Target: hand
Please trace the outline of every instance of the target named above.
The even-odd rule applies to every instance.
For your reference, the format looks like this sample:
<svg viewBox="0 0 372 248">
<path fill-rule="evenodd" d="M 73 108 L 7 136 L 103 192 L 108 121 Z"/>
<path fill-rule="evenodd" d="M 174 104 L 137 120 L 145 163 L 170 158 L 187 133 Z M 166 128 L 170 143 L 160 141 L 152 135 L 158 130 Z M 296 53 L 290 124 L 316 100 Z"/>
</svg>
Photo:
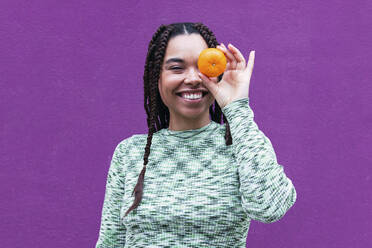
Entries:
<svg viewBox="0 0 372 248">
<path fill-rule="evenodd" d="M 221 50 L 225 55 L 227 59 L 227 64 L 222 78 L 217 84 L 217 77 L 210 78 L 201 73 L 199 75 L 203 81 L 203 85 L 205 85 L 212 94 L 216 100 L 221 109 L 233 101 L 243 98 L 249 98 L 249 90 L 250 80 L 252 73 L 254 65 L 255 51 L 251 51 L 249 55 L 249 60 L 247 66 L 245 60 L 243 56 L 239 50 L 234 46 L 230 44 L 228 45 L 229 51 L 222 42 L 221 45 L 217 45 L 217 49 Z"/>
</svg>

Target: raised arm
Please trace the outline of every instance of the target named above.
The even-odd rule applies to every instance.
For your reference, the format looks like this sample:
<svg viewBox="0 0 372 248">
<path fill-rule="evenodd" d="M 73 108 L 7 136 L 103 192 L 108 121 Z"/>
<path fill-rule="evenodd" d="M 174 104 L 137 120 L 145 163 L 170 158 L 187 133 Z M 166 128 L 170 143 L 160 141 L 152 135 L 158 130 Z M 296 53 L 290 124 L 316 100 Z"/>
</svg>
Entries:
<svg viewBox="0 0 372 248">
<path fill-rule="evenodd" d="M 248 216 L 252 219 L 265 223 L 270 223 L 279 220 L 289 209 L 295 203 L 297 195 L 293 183 L 285 174 L 282 165 L 278 164 L 275 152 L 270 141 L 258 127 L 254 120 L 254 115 L 252 110 L 249 105 L 249 98 L 243 98 L 234 101 L 221 109 L 229 122 L 233 145 L 234 155 L 238 164 L 238 168 L 240 184 L 239 190 L 241 194 L 242 205 Z"/>
</svg>

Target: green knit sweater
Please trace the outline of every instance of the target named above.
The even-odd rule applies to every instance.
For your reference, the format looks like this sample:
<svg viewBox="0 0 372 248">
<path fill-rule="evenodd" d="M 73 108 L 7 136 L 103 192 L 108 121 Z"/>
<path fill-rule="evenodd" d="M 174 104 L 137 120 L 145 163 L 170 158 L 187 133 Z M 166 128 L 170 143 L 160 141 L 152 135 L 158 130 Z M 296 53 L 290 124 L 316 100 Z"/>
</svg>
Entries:
<svg viewBox="0 0 372 248">
<path fill-rule="evenodd" d="M 254 121 L 254 114 L 249 105 L 249 98 L 242 98 L 229 103 L 222 110 L 229 123 L 233 144 L 227 147 L 225 143 L 225 125 L 212 121 L 207 125 L 198 129 L 178 131 L 174 131 L 164 128 L 153 134 L 151 149 L 144 179 L 143 197 L 139 206 L 124 217 L 125 213 L 132 204 L 134 199 L 132 193 L 143 166 L 147 134 L 136 134 L 120 142 L 115 149 L 108 173 L 100 228 L 96 248 L 183 247 L 211 247 L 244 248 L 251 219 L 261 222 L 269 223 L 279 220 L 295 203 L 297 194 L 292 181 L 285 175 L 282 165 L 278 164 L 276 156 L 270 140 L 259 129 Z"/>
</svg>

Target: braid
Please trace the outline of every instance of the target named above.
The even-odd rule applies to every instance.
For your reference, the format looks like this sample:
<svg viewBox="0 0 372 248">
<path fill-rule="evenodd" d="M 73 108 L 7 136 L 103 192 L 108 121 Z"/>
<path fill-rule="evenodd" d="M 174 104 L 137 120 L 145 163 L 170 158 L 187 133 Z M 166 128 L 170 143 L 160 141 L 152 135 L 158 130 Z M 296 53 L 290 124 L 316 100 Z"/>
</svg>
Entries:
<svg viewBox="0 0 372 248">
<path fill-rule="evenodd" d="M 148 160 L 153 134 L 156 130 L 160 130 L 162 128 L 159 122 L 158 117 L 158 109 L 157 105 L 158 99 L 157 91 L 158 84 L 158 80 L 160 73 L 162 63 L 165 53 L 170 31 L 172 28 L 171 26 L 167 26 L 161 25 L 155 33 L 150 43 L 146 61 L 144 77 L 145 102 L 144 102 L 146 111 L 148 116 L 151 116 L 147 120 L 149 131 L 147 138 L 147 144 L 145 148 L 144 161 L 144 166 L 138 177 L 137 183 L 132 193 L 132 197 L 135 193 L 135 199 L 131 207 L 126 211 L 125 216 L 131 211 L 136 208 L 137 208 L 142 199 L 143 193 L 143 189 L 144 175 L 146 171 L 146 165 L 148 164 Z M 159 49 L 156 49 L 155 55 L 153 55 L 154 48 L 157 46 L 153 44 L 158 39 L 160 34 L 161 34 Z M 150 59 L 154 58 L 156 60 L 154 62 Z M 147 99 L 150 102 L 147 105 Z M 150 105 L 150 111 L 148 110 Z M 156 123 L 156 129 L 154 126 Z"/>
<path fill-rule="evenodd" d="M 155 43 L 159 36 L 164 30 L 166 27 L 165 25 L 161 25 L 157 30 L 153 36 L 151 41 L 150 42 L 148 47 L 148 51 L 145 64 L 145 69 L 143 79 L 144 82 L 148 82 L 149 78 L 149 68 L 152 68 L 153 66 L 153 62 L 151 59 L 151 55 L 153 54 L 154 48 L 157 46 L 153 43 Z M 148 107 L 149 107 L 147 100 L 149 100 L 147 96 L 148 96 L 148 88 L 149 84 L 148 83 L 144 83 L 144 88 L 145 96 L 144 103 L 144 107 L 146 111 L 147 116 L 150 116 L 150 111 Z M 149 127 L 150 125 L 150 121 L 147 117 L 147 121 Z"/>
<path fill-rule="evenodd" d="M 209 48 L 210 47 L 215 48 L 219 44 L 217 41 L 215 36 L 211 30 L 203 24 L 201 23 L 195 23 L 194 26 L 200 33 L 201 35 L 207 43 Z"/>
<path fill-rule="evenodd" d="M 132 192 L 135 196 L 132 206 L 126 211 L 125 216 L 129 215 L 129 212 L 138 207 L 142 199 L 143 193 L 144 176 L 146 171 L 146 165 L 148 164 L 148 160 L 153 134 L 159 130 L 169 126 L 170 116 L 169 110 L 162 101 L 158 89 L 158 82 L 168 42 L 171 37 L 180 34 L 185 34 L 184 30 L 186 26 L 190 28 L 193 33 L 199 33 L 207 43 L 208 47 L 216 47 L 218 43 L 212 31 L 202 23 L 175 23 L 168 25 L 161 25 L 154 34 L 149 44 L 146 59 L 143 78 L 144 84 L 144 106 L 147 116 L 147 124 L 149 128 L 144 156 L 144 165 L 138 177 L 137 183 Z M 212 120 L 218 123 L 221 123 L 221 117 L 223 114 L 216 100 L 213 105 L 210 106 L 209 110 Z M 224 115 L 223 120 L 226 125 L 225 137 L 226 145 L 232 145 L 232 140 L 229 125 Z M 217 80 L 220 81 L 223 75 L 220 75 Z"/>
</svg>

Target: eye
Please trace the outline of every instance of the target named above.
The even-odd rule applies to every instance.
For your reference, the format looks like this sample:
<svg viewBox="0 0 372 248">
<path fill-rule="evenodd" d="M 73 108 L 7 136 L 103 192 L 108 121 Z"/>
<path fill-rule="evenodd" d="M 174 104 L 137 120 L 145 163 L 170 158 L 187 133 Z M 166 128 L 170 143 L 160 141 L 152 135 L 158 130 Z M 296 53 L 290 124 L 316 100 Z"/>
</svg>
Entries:
<svg viewBox="0 0 372 248">
<path fill-rule="evenodd" d="M 172 67 L 169 69 L 174 70 L 179 70 L 183 68 L 178 67 Z"/>
</svg>

